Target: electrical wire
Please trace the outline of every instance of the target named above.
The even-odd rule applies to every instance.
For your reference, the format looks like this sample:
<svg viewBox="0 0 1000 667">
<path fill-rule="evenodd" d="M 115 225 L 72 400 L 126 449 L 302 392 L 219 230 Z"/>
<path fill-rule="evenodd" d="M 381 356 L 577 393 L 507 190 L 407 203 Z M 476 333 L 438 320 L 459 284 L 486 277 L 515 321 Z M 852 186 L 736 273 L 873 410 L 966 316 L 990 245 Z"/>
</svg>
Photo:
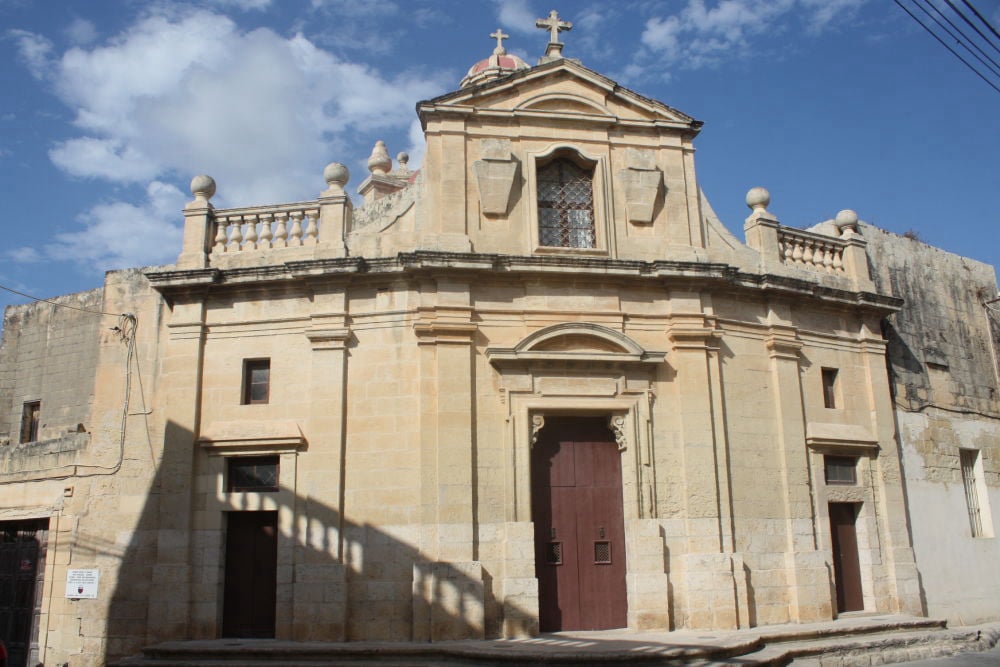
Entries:
<svg viewBox="0 0 1000 667">
<path fill-rule="evenodd" d="M 960 36 L 954 34 L 936 18 L 931 14 L 922 5 L 918 4 L 916 5 L 933 20 L 951 37 L 961 46 L 990 70 L 994 73 L 1000 73 L 1000 64 L 994 60 L 977 44 L 947 17 L 941 11 L 931 0 L 922 0 L 927 5 L 946 22 L 953 29 L 957 32 Z M 982 57 L 970 49 L 969 44 L 982 54 Z"/>
<path fill-rule="evenodd" d="M 981 32 L 965 15 L 962 11 L 958 8 L 949 0 L 944 1 L 971 27 L 983 38 L 987 43 L 992 45 L 988 37 Z M 967 0 L 965 3 L 980 19 L 996 35 L 996 31 L 992 27 L 975 9 Z M 1000 39 L 1000 34 L 996 36 Z"/>
<path fill-rule="evenodd" d="M 0 289 L 37 301 L 44 302 L 55 306 L 93 314 L 119 317 L 123 315 L 119 313 L 111 313 L 103 311 L 97 311 L 64 304 L 51 300 L 33 296 L 2 285 L 0 285 Z"/>
<path fill-rule="evenodd" d="M 1000 94 L 1000 88 L 988 79 L 968 61 L 964 58 L 923 22 L 905 6 L 904 6 L 900 0 L 893 0 L 897 5 L 930 34 L 943 46 L 964 64 L 969 69 L 987 84 Z"/>
<path fill-rule="evenodd" d="M 984 18 L 968 0 L 963 0 L 963 2 L 976 16 L 993 34 L 998 39 L 1000 39 L 1000 34 L 990 23 L 985 17 Z"/>
</svg>

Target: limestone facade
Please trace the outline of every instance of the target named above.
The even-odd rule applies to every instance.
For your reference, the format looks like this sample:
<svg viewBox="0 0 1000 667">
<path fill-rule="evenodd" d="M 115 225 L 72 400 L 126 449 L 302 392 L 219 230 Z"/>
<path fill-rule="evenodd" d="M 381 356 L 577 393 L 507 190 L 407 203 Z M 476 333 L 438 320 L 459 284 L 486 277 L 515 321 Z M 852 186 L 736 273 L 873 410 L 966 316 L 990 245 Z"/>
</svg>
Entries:
<svg viewBox="0 0 1000 667">
<path fill-rule="evenodd" d="M 323 172 L 328 187 L 314 201 L 224 210 L 213 208 L 214 181 L 196 177 L 177 264 L 108 274 L 104 289 L 57 299 L 109 315 L 70 311 L 45 303 L 8 308 L 0 357 L 0 438 L 0 522 L 47 520 L 41 590 L 32 625 L 33 656 L 47 664 L 97 665 L 159 640 L 211 638 L 228 635 L 227 576 L 233 576 L 233 514 L 274 512 L 273 637 L 298 640 L 422 640 L 535 635 L 544 605 L 533 513 L 532 450 L 555 417 L 601 417 L 620 457 L 627 627 L 635 630 L 720 629 L 831 619 L 839 613 L 831 507 L 852 508 L 862 611 L 920 613 L 961 603 L 944 595 L 939 564 L 919 572 L 913 546 L 931 541 L 945 512 L 923 527 L 911 510 L 928 487 L 964 520 L 954 489 L 955 452 L 948 448 L 946 477 L 923 486 L 910 461 L 929 472 L 940 426 L 919 419 L 958 420 L 957 435 L 981 416 L 898 411 L 898 375 L 887 375 L 884 321 L 900 322 L 913 307 L 880 265 L 895 241 L 846 211 L 812 231 L 784 227 L 770 211 L 767 191 L 751 190 L 745 244 L 726 231 L 698 187 L 693 156 L 700 122 L 559 56 L 556 48 L 544 64 L 492 77 L 417 106 L 427 142 L 426 159 L 417 174 L 376 145 L 357 210 L 345 192 L 349 170 L 334 163 Z M 543 197 L 554 164 L 589 183 L 589 209 L 565 197 L 552 209 Z M 278 475 L 273 487 L 233 488 L 234 465 L 266 459 Z M 67 599 L 63 589 L 70 569 L 98 569 L 101 581 L 96 599 Z M 985 487 L 997 492 L 995 430 L 978 430 Z M 41 440 L 19 444 L 23 405 L 40 400 Z M 267 367 L 266 401 L 248 400 L 248 369 Z M 982 420 L 996 412 L 995 381 L 968 367 L 985 392 Z M 853 472 L 853 482 L 827 483 L 831 460 Z M 587 212 L 562 217 L 552 232 L 550 210 Z M 975 617 L 997 616 L 985 598 Z M 940 318 L 971 318 L 969 309 Z"/>
</svg>

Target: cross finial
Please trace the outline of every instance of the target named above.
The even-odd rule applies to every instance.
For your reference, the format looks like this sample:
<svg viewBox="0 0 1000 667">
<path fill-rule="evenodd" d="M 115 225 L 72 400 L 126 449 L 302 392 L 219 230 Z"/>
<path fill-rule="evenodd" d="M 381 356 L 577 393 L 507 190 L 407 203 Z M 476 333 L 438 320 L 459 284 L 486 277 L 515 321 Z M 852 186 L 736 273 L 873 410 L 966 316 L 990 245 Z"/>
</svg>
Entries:
<svg viewBox="0 0 1000 667">
<path fill-rule="evenodd" d="M 502 42 L 504 39 L 509 38 L 509 35 L 504 33 L 500 27 L 494 32 L 489 35 L 489 36 L 497 40 L 497 45 L 494 50 L 494 54 L 499 55 L 504 55 L 506 52 Z"/>
<path fill-rule="evenodd" d="M 542 29 L 548 30 L 550 34 L 549 43 L 559 43 L 558 36 L 559 32 L 567 31 L 572 29 L 572 23 L 560 20 L 556 10 L 551 10 L 547 19 L 536 19 L 536 27 Z"/>
</svg>

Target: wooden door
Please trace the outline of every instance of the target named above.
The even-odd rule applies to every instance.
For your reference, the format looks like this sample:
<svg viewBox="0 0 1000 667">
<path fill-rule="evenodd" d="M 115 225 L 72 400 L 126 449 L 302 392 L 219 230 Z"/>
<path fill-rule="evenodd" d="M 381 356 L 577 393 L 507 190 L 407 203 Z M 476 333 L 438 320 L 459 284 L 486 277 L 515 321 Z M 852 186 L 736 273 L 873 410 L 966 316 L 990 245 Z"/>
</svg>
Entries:
<svg viewBox="0 0 1000 667">
<path fill-rule="evenodd" d="M 829 503 L 829 513 L 831 529 L 834 571 L 836 584 L 837 606 L 838 612 L 860 611 L 864 608 L 856 529 L 857 506 L 853 503 Z"/>
<path fill-rule="evenodd" d="M 277 512 L 229 512 L 227 519 L 223 620 L 223 637 L 240 637 L 273 638 L 275 633 L 277 539 Z"/>
<path fill-rule="evenodd" d="M 29 655 L 33 653 L 32 643 L 40 599 L 39 564 L 43 557 L 42 543 L 47 527 L 47 520 L 11 522 L 0 525 L 0 636 L 5 642 L 8 653 L 8 664 L 12 667 L 22 667 L 29 663 Z"/>
<path fill-rule="evenodd" d="M 611 629 L 627 626 L 626 570 L 620 453 L 604 418 L 574 417 L 546 417 L 546 422 L 532 451 L 532 514 L 535 527 L 536 575 L 539 583 L 540 627 L 542 631 Z"/>
</svg>

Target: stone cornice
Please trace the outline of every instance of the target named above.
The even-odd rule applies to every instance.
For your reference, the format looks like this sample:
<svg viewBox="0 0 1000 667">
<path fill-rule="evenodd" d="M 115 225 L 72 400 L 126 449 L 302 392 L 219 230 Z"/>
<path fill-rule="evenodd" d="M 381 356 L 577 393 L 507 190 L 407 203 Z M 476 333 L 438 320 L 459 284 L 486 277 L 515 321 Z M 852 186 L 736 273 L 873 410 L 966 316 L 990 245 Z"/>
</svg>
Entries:
<svg viewBox="0 0 1000 667">
<path fill-rule="evenodd" d="M 507 276 L 528 275 L 570 275 L 575 280 L 604 277 L 619 280 L 658 280 L 672 287 L 685 284 L 694 288 L 744 290 L 801 299 L 811 299 L 870 310 L 885 315 L 900 310 L 902 299 L 886 295 L 831 287 L 797 277 L 748 273 L 724 263 L 661 260 L 647 261 L 556 255 L 527 256 L 429 251 L 414 251 L 383 258 L 365 258 L 355 257 L 293 261 L 271 265 L 225 269 L 171 270 L 149 271 L 145 274 L 154 288 L 165 294 L 176 294 L 197 290 L 276 282 L 348 280 L 361 275 L 404 273 L 490 273 Z"/>
</svg>

